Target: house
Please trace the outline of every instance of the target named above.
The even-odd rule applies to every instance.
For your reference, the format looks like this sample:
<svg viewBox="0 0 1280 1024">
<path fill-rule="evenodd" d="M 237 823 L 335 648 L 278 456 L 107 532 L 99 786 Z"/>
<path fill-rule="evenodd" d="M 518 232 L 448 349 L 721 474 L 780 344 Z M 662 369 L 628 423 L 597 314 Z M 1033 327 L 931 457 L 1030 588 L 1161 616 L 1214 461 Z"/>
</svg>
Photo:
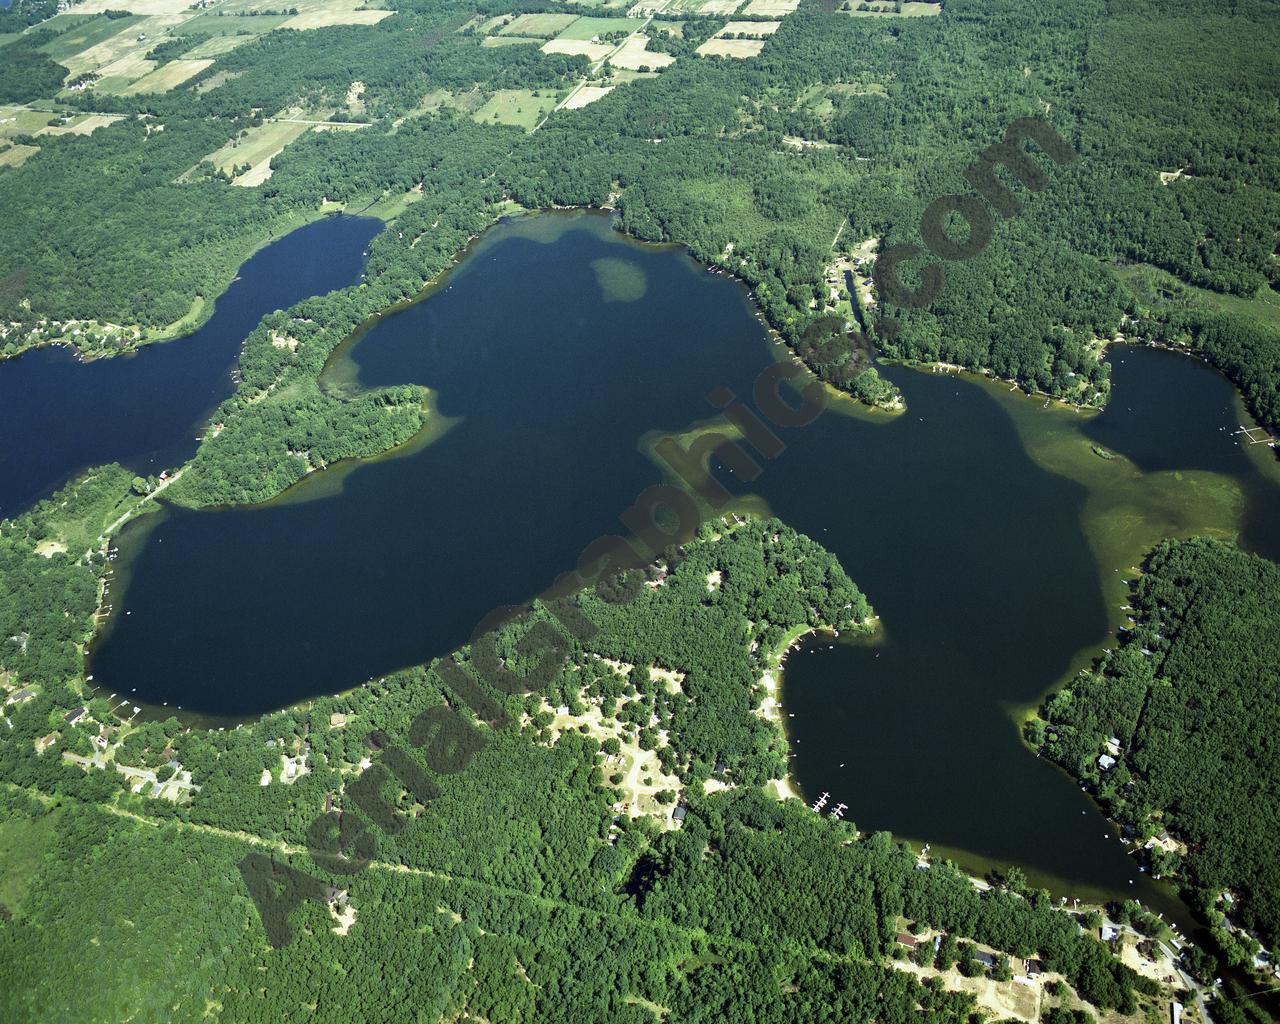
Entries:
<svg viewBox="0 0 1280 1024">
<path fill-rule="evenodd" d="M 70 725 L 74 725 L 87 715 L 87 707 L 82 706 L 67 713 L 63 719 Z"/>
<path fill-rule="evenodd" d="M 18 704 L 31 699 L 35 696 L 35 691 L 28 689 L 23 689 L 12 694 L 8 699 L 6 703 L 11 704 Z"/>
<path fill-rule="evenodd" d="M 1101 940 L 1104 942 L 1110 942 L 1118 937 L 1118 931 L 1115 926 L 1109 923 L 1104 923 L 1101 928 Z"/>
<path fill-rule="evenodd" d="M 672 812 L 672 821 L 678 823 L 682 823 L 685 819 L 687 815 L 687 807 L 683 804 L 678 804 Z"/>
<path fill-rule="evenodd" d="M 1037 959 L 1029 959 L 1025 959 L 1025 972 L 1028 977 L 1033 978 L 1041 976 L 1044 971 L 1044 966 L 1043 962 Z"/>
<path fill-rule="evenodd" d="M 976 950 L 973 954 L 973 959 L 980 963 L 987 969 L 994 969 L 997 962 L 995 956 L 990 953 L 980 950 Z"/>
<path fill-rule="evenodd" d="M 341 713 L 335 712 L 330 715 L 329 722 L 331 728 L 336 729 L 345 727 L 347 723 L 347 716 Z"/>
<path fill-rule="evenodd" d="M 1115 765 L 1117 763 L 1115 758 L 1107 754 L 1103 754 L 1098 759 L 1098 764 L 1101 769 L 1105 771 L 1111 770 Z"/>
<path fill-rule="evenodd" d="M 1105 744 L 1106 752 L 1111 755 L 1118 757 L 1120 753 L 1120 742 L 1117 737 L 1111 736 L 1106 740 Z"/>
<path fill-rule="evenodd" d="M 41 754 L 56 742 L 58 738 L 58 733 L 52 733 L 37 739 L 34 744 L 35 750 L 37 754 Z"/>
<path fill-rule="evenodd" d="M 1171 1024 L 1181 1024 L 1183 1008 L 1181 1003 L 1174 1001 L 1171 1005 Z"/>
<path fill-rule="evenodd" d="M 915 948 L 918 944 L 918 939 L 913 935 L 904 932 L 896 935 L 895 942 L 908 948 Z"/>
</svg>

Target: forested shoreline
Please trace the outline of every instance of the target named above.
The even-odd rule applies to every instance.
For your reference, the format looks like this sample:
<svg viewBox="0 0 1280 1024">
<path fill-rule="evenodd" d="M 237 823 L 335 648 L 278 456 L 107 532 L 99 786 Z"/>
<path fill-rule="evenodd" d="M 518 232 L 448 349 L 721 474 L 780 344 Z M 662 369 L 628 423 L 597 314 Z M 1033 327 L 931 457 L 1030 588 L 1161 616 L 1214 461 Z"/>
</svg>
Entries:
<svg viewBox="0 0 1280 1024">
<path fill-rule="evenodd" d="M 63 719 L 76 694 L 59 686 L 60 669 L 42 677 L 38 695 L 9 710 L 14 730 L 1 750 L 0 829 L 36 831 L 46 855 L 0 918 L 7 1012 L 37 1005 L 84 1020 L 117 1019 L 163 1005 L 170 1020 L 199 1019 L 212 998 L 224 1020 L 272 1020 L 300 1003 L 318 1004 L 328 1019 L 392 1019 L 407 984 L 430 1016 L 486 1011 L 507 1020 L 654 1020 L 652 1006 L 666 1006 L 678 1018 L 791 1021 L 891 1013 L 894 1020 L 969 1021 L 973 998 L 891 968 L 901 930 L 948 936 L 939 963 L 970 962 L 977 944 L 1019 957 L 1034 956 L 1091 1006 L 1132 1012 L 1158 994 L 1047 898 L 1015 881 L 984 892 L 946 862 L 921 870 L 909 848 L 766 796 L 760 784 L 785 770 L 784 738 L 754 712 L 765 693 L 758 681 L 770 646 L 797 626 L 863 629 L 872 609 L 831 555 L 775 520 L 708 523 L 699 539 L 570 602 L 600 628 L 585 644 L 565 634 L 569 656 L 543 691 L 512 697 L 484 684 L 467 649 L 449 657 L 471 681 L 466 689 L 438 661 L 226 731 L 190 730 L 174 719 L 123 728 L 98 698 L 75 723 Z M 476 684 L 506 713 L 505 728 L 473 723 L 488 739 L 464 774 L 436 776 L 440 793 L 424 806 L 409 793 L 384 790 L 409 823 L 399 834 L 378 833 L 372 867 L 354 878 L 309 861 L 311 818 L 334 805 L 353 823 L 364 819 L 347 792 L 360 773 L 370 730 L 398 744 L 422 708 L 451 703 Z M 342 891 L 341 904 L 306 901 L 293 912 L 294 943 L 271 950 L 235 864 L 246 850 L 263 852 Z M 652 750 L 680 788 L 683 827 L 663 826 L 669 811 L 620 816 L 611 750 L 593 722 L 616 723 L 622 743 Z M 69 763 L 62 752 L 89 759 L 106 728 L 114 762 L 183 782 L 185 796 L 170 800 L 107 769 Z M 93 936 L 118 966 L 104 964 L 93 943 L 85 965 L 99 979 L 91 991 L 64 985 L 59 962 Z M 525 671 L 516 648 L 527 625 L 508 624 L 494 642 L 516 672 Z M 567 611 L 538 605 L 533 623 L 551 624 Z M 423 936 L 412 948 L 393 939 L 408 926 Z M 336 962 L 349 980 L 335 989 L 325 978 Z M 558 702 L 581 726 L 553 725 Z M 39 754 L 36 743 L 53 722 L 59 736 Z M 164 884 L 120 885 L 121 871 Z M 586 958 L 596 965 L 589 973 L 568 968 Z M 859 898 L 823 900 L 829 890 Z"/>
<path fill-rule="evenodd" d="M 1149 870 L 1178 879 L 1193 905 L 1211 922 L 1221 955 L 1234 967 L 1251 967 L 1259 944 L 1235 928 L 1257 936 L 1270 949 L 1280 943 L 1280 878 L 1271 851 L 1277 838 L 1275 809 L 1280 800 L 1280 765 L 1270 748 L 1277 731 L 1280 653 L 1274 628 L 1274 609 L 1280 596 L 1280 571 L 1274 563 L 1219 540 L 1164 541 L 1148 558 L 1131 599 L 1130 624 L 1121 631 L 1120 646 L 1105 653 L 1096 665 L 1049 699 L 1028 728 L 1031 740 L 1048 756 L 1088 784 L 1137 845 Z"/>
</svg>

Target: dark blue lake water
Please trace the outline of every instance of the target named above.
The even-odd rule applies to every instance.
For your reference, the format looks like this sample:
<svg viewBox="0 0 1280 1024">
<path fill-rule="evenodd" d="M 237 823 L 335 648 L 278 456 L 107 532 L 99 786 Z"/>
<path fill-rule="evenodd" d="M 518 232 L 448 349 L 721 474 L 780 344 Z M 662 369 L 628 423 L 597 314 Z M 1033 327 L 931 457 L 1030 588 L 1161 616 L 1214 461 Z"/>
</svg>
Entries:
<svg viewBox="0 0 1280 1024">
<path fill-rule="evenodd" d="M 265 313 L 351 284 L 359 278 L 369 240 L 383 227 L 377 219 L 338 216 L 316 221 L 269 244 L 242 265 L 238 278 L 218 300 L 212 317 L 195 333 L 175 341 L 149 345 L 131 355 L 81 362 L 68 346 L 47 347 L 0 363 L 0 518 L 13 516 L 57 488 L 83 468 L 115 461 L 145 475 L 180 465 L 193 455 L 203 419 L 233 391 L 231 374 L 245 338 Z"/>
</svg>

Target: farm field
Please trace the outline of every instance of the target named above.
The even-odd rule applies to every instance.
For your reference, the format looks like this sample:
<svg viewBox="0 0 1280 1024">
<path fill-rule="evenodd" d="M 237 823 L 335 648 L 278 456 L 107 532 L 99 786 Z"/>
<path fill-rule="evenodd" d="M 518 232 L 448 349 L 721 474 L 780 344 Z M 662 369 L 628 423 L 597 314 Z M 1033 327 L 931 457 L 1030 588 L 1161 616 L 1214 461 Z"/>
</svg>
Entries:
<svg viewBox="0 0 1280 1024">
<path fill-rule="evenodd" d="M 740 22 L 728 22 L 715 36 L 722 37 L 744 34 L 750 36 L 760 37 L 772 35 L 781 25 L 781 21 L 771 22 L 755 22 L 744 21 Z"/>
<path fill-rule="evenodd" d="M 584 85 L 576 91 L 565 101 L 563 109 L 570 110 L 582 108 L 602 98 L 613 91 L 614 86 L 592 86 Z"/>
<path fill-rule="evenodd" d="M 589 41 L 596 38 L 602 38 L 610 33 L 622 32 L 631 33 L 645 26 L 642 19 L 580 17 L 557 36 L 557 40 L 582 40 Z"/>
<path fill-rule="evenodd" d="M 182 59 L 171 61 L 134 82 L 123 91 L 123 95 L 166 92 L 193 77 L 213 64 L 213 59 Z"/>
<path fill-rule="evenodd" d="M 728 39 L 713 37 L 697 48 L 696 52 L 703 56 L 718 56 L 740 58 L 746 58 L 758 55 L 764 47 L 764 40 L 750 40 Z"/>
<path fill-rule="evenodd" d="M 89 16 L 68 14 L 58 16 L 46 23 L 44 27 L 61 33 L 55 38 L 39 48 L 57 63 L 64 63 L 69 58 L 126 31 L 145 19 L 135 16 L 117 19 L 109 19 L 95 15 Z"/>
<path fill-rule="evenodd" d="M 648 36 L 638 35 L 627 39 L 620 49 L 609 58 L 609 63 L 615 67 L 638 71 L 642 66 L 652 69 L 662 68 L 674 62 L 675 58 L 668 54 L 654 52 L 647 50 Z"/>
<path fill-rule="evenodd" d="M 45 111 L 32 110 L 24 106 L 15 106 L 5 105 L 0 107 L 0 138 L 10 138 L 20 135 L 32 135 L 37 134 L 47 127 L 49 121 L 54 115 Z"/>
<path fill-rule="evenodd" d="M 247 34 L 219 35 L 205 39 L 186 53 L 183 57 L 188 60 L 218 57 L 250 41 L 257 37 Z"/>
<path fill-rule="evenodd" d="M 537 97 L 531 89 L 496 90 L 473 114 L 475 120 L 482 123 L 499 123 L 531 129 L 556 107 L 559 96 L 542 91 Z"/>
<path fill-rule="evenodd" d="M 269 121 L 258 127 L 248 129 L 243 136 L 238 137 L 203 159 L 218 169 L 230 173 L 235 167 L 249 164 L 253 168 L 269 167 L 270 160 L 309 128 L 307 124 L 284 121 Z"/>
<path fill-rule="evenodd" d="M 870 9 L 864 10 L 857 9 L 858 0 L 846 0 L 846 4 L 841 4 L 840 11 L 854 16 L 885 17 L 928 17 L 940 15 L 943 7 L 940 3 L 904 2 L 900 12 L 894 3 L 871 3 Z"/>
<path fill-rule="evenodd" d="M 615 48 L 610 44 L 571 39 L 553 39 L 544 44 L 541 48 L 544 53 L 554 53 L 586 56 L 594 63 L 603 59 Z"/>
<path fill-rule="evenodd" d="M 579 16 L 572 14 L 552 14 L 538 13 L 520 15 L 503 27 L 499 34 L 506 36 L 536 37 L 549 39 L 555 36 L 577 20 Z"/>
<path fill-rule="evenodd" d="M 706 0 L 701 5 L 694 8 L 697 13 L 704 16 L 719 15 L 729 15 L 737 12 L 742 0 Z"/>
<path fill-rule="evenodd" d="M 19 167 L 28 159 L 39 151 L 39 147 L 23 144 L 12 144 L 5 148 L 0 150 L 0 167 Z"/>
<path fill-rule="evenodd" d="M 68 134 L 89 135 L 99 128 L 104 127 L 121 119 L 124 115 L 108 114 L 81 114 L 74 117 L 65 124 L 55 126 L 47 125 L 34 134 L 51 136 Z"/>
<path fill-rule="evenodd" d="M 301 30 L 313 29 L 341 25 L 373 25 L 397 12 L 390 10 L 378 10 L 358 9 L 344 5 L 326 5 L 314 10 L 305 10 L 285 21 L 281 27 L 286 29 Z"/>
<path fill-rule="evenodd" d="M 238 16 L 211 11 L 198 14 L 190 20 L 182 23 L 181 28 L 182 33 L 253 38 L 279 27 L 290 19 L 291 15 L 270 15 Z"/>
<path fill-rule="evenodd" d="M 505 46 L 523 44 L 541 44 L 545 41 L 539 38 L 515 36 L 507 36 L 498 35 L 486 37 L 482 40 L 481 46 L 487 48 L 501 47 Z"/>
<path fill-rule="evenodd" d="M 745 15 L 773 17 L 783 17 L 795 11 L 799 5 L 799 0 L 753 0 L 740 12 Z"/>
</svg>

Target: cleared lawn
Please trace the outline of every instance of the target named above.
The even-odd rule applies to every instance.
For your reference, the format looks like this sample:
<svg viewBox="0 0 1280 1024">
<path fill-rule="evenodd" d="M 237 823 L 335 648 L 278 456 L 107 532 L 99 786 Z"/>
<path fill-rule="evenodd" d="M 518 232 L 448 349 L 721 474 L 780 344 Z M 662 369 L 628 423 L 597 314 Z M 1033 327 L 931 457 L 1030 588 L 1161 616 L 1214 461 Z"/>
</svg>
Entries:
<svg viewBox="0 0 1280 1024">
<path fill-rule="evenodd" d="M 771 35 L 781 27 L 781 21 L 773 22 L 729 22 L 715 35 L 719 37 L 732 36 L 742 34 L 753 37 L 762 37 Z"/>
<path fill-rule="evenodd" d="M 619 51 L 609 58 L 609 63 L 613 66 L 630 70 L 638 70 L 642 67 L 653 69 L 664 67 L 674 62 L 675 58 L 668 54 L 647 51 L 648 37 L 643 35 L 629 37 Z"/>
<path fill-rule="evenodd" d="M 532 90 L 499 90 L 491 95 L 473 114 L 475 120 L 482 123 L 494 123 L 518 126 L 527 130 L 532 128 L 556 107 L 559 96 L 540 90 L 541 95 L 535 97 Z"/>
<path fill-rule="evenodd" d="M 799 0 L 752 0 L 742 12 L 744 15 L 782 17 L 795 11 L 799 5 Z"/>
<path fill-rule="evenodd" d="M 215 63 L 212 59 L 181 59 L 172 61 L 131 84 L 122 94 L 131 95 L 145 93 L 162 93 L 174 88 Z"/>
<path fill-rule="evenodd" d="M 738 58 L 746 58 L 758 55 L 764 47 L 764 40 L 744 40 L 712 38 L 698 47 L 696 51 L 699 55 L 708 56 L 718 56 Z"/>
<path fill-rule="evenodd" d="M 590 40 L 617 32 L 631 33 L 644 27 L 644 21 L 639 19 L 583 17 L 578 19 L 557 36 L 557 40 Z"/>
<path fill-rule="evenodd" d="M 594 63 L 600 61 L 610 53 L 614 47 L 610 44 L 594 43 L 586 41 L 569 39 L 555 39 L 547 42 L 541 48 L 544 53 L 554 53 L 570 55 L 581 55 L 585 56 Z"/>
<path fill-rule="evenodd" d="M 39 147 L 22 144 L 13 144 L 0 151 L 0 167 L 19 167 L 28 159 L 39 151 Z"/>
<path fill-rule="evenodd" d="M 517 36 L 543 38 L 550 38 L 557 35 L 578 19 L 578 15 L 539 13 L 521 15 L 504 26 L 498 34 L 506 36 Z"/>
</svg>

